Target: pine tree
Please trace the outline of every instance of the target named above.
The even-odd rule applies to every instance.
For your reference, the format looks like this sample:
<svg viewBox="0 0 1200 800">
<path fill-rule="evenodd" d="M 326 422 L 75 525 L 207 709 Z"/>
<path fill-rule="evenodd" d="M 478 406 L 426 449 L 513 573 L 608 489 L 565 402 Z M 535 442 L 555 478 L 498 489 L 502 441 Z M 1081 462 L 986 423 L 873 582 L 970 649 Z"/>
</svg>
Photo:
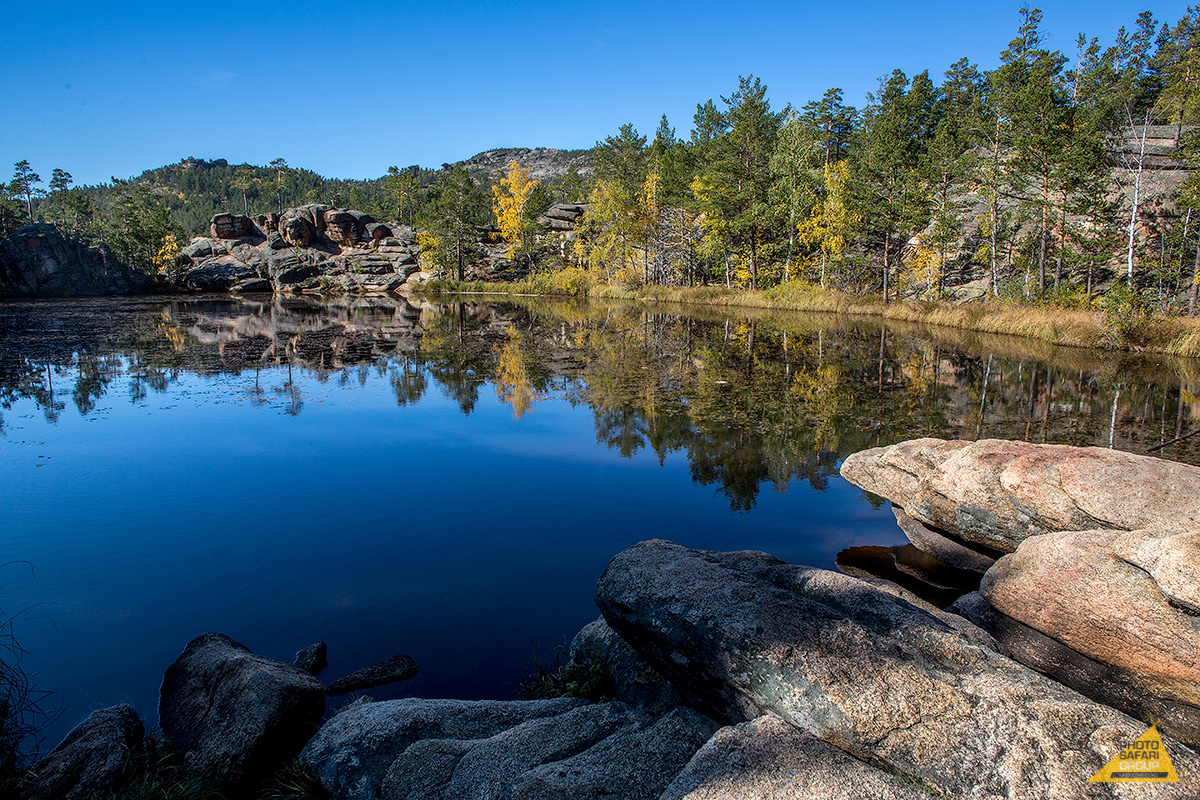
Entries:
<svg viewBox="0 0 1200 800">
<path fill-rule="evenodd" d="M 787 111 L 773 112 L 766 97 L 766 88 L 757 77 L 750 76 L 739 78 L 739 87 L 729 98 L 722 98 L 728 108 L 722 115 L 728 124 L 728 131 L 715 141 L 711 160 L 694 185 L 694 192 L 705 214 L 720 220 L 722 235 L 728 239 L 731 250 L 739 253 L 745 265 L 749 289 L 757 289 L 760 261 L 776 230 L 773 217 L 775 209 L 770 200 L 771 174 L 769 163 L 779 129 Z"/>
<path fill-rule="evenodd" d="M 927 115 L 926 107 L 935 100 L 924 90 L 909 99 L 909 81 L 902 71 L 894 70 L 892 74 L 871 97 L 853 150 L 856 210 L 869 234 L 882 249 L 881 286 L 885 302 L 889 299 L 893 269 L 899 261 L 900 247 L 927 219 L 926 200 L 921 190 L 919 168 L 922 157 L 921 122 Z"/>
<path fill-rule="evenodd" d="M 14 176 L 9 185 L 9 189 L 12 194 L 24 198 L 29 222 L 34 223 L 32 204 L 34 198 L 42 196 L 44 192 L 37 187 L 41 182 L 40 176 L 34 172 L 26 159 L 14 164 Z"/>
<path fill-rule="evenodd" d="M 430 248 L 438 269 L 455 268 L 458 280 L 465 280 L 465 263 L 475 252 L 478 239 L 477 227 L 484 221 L 486 203 L 481 189 L 461 163 L 443 173 L 440 181 L 431 189 L 432 205 L 423 221 L 428 233 L 438 245 Z"/>
</svg>

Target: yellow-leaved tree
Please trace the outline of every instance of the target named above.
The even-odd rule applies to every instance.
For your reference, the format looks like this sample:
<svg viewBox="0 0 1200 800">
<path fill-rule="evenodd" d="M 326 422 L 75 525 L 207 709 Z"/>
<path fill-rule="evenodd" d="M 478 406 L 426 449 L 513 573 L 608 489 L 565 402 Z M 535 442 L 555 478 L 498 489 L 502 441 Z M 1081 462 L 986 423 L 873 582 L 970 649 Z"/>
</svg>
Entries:
<svg viewBox="0 0 1200 800">
<path fill-rule="evenodd" d="M 799 224 L 799 239 L 810 246 L 819 248 L 820 284 L 825 287 L 829 266 L 841 264 L 849 232 L 858 224 L 858 216 L 847 206 L 847 184 L 849 176 L 849 168 L 846 160 L 829 164 L 825 167 L 823 198 L 816 203 L 810 216 Z"/>
<path fill-rule="evenodd" d="M 508 175 L 500 177 L 499 185 L 493 185 L 493 208 L 502 237 L 511 244 L 507 256 L 514 260 L 521 255 L 528 256 L 532 267 L 532 235 L 533 221 L 527 218 L 528 201 L 535 188 L 539 185 L 539 181 L 529 178 L 528 170 L 521 167 L 515 160 L 509 163 Z"/>
<path fill-rule="evenodd" d="M 163 238 L 162 243 L 157 251 L 151 260 L 155 274 L 163 274 L 171 264 L 173 264 L 180 251 L 180 248 L 176 237 L 172 234 L 167 233 Z"/>
</svg>

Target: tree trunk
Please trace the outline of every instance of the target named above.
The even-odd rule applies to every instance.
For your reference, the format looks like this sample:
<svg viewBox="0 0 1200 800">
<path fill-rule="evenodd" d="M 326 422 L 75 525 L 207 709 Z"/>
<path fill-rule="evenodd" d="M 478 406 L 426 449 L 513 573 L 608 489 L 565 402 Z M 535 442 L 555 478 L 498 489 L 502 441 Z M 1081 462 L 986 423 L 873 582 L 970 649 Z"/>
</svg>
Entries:
<svg viewBox="0 0 1200 800">
<path fill-rule="evenodd" d="M 757 267 L 757 238 L 755 229 L 753 227 L 750 232 L 750 247 L 749 270 L 749 287 L 752 291 L 756 289 Z"/>
<path fill-rule="evenodd" d="M 1127 260 L 1127 276 L 1130 287 L 1133 287 L 1134 267 L 1134 245 L 1140 198 L 1140 186 L 1145 155 L 1146 137 L 1149 119 L 1148 113 L 1143 128 L 1140 146 L 1134 188 L 1134 193 L 1128 231 Z"/>
<path fill-rule="evenodd" d="M 1189 306 L 1188 317 L 1194 317 L 1196 310 L 1198 289 L 1200 289 L 1200 237 L 1198 237 L 1197 246 L 1197 250 L 1195 258 L 1193 278 L 1189 298 Z"/>
<path fill-rule="evenodd" d="M 889 283 L 888 281 L 890 269 L 890 230 L 885 234 L 884 245 L 884 258 L 882 274 L 883 298 L 884 305 L 888 303 L 889 290 Z"/>
</svg>

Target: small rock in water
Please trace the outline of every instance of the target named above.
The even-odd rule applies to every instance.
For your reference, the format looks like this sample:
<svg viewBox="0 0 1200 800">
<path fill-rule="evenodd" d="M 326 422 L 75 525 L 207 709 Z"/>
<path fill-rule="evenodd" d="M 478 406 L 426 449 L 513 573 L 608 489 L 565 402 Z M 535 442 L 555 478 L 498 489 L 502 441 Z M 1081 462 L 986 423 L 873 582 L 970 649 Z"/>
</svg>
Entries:
<svg viewBox="0 0 1200 800">
<path fill-rule="evenodd" d="M 328 686 L 327 695 L 337 695 L 410 679 L 418 673 L 416 662 L 408 655 L 397 655 L 357 671 L 335 681 Z"/>
<path fill-rule="evenodd" d="M 327 646 L 325 642 L 318 641 L 296 653 L 293 665 L 314 676 L 318 675 L 328 666 L 327 657 Z"/>
</svg>

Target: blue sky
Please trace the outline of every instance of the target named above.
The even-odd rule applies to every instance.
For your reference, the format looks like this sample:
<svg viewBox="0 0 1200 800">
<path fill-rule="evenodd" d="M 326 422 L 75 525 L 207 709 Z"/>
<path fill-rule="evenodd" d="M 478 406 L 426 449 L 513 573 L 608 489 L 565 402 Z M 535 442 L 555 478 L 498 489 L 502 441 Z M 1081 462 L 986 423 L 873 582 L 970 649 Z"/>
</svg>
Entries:
<svg viewBox="0 0 1200 800">
<path fill-rule="evenodd" d="M 7 178 L 9 164 L 27 158 L 44 179 L 58 166 L 85 184 L 128 176 L 190 156 L 263 164 L 278 156 L 329 177 L 376 178 L 391 164 L 435 166 L 503 146 L 589 147 L 628 121 L 651 135 L 664 112 L 681 136 L 688 136 L 696 103 L 731 93 L 740 74 L 761 77 L 775 106 L 804 103 L 839 85 L 854 106 L 894 67 L 912 74 L 928 68 L 936 78 L 961 55 L 989 69 L 1016 30 L 1019 3 L 900 2 L 772 3 L 755 0 L 636 3 L 439 2 L 426 4 L 357 2 L 113 3 L 23 2 L 5 10 L 0 36 L 0 101 L 5 111 L 0 130 L 0 178 Z M 1119 26 L 1131 26 L 1142 9 L 1172 24 L 1183 14 L 1186 2 L 1063 1 L 1040 3 L 1050 44 L 1070 55 L 1080 31 L 1110 43 Z"/>
</svg>

